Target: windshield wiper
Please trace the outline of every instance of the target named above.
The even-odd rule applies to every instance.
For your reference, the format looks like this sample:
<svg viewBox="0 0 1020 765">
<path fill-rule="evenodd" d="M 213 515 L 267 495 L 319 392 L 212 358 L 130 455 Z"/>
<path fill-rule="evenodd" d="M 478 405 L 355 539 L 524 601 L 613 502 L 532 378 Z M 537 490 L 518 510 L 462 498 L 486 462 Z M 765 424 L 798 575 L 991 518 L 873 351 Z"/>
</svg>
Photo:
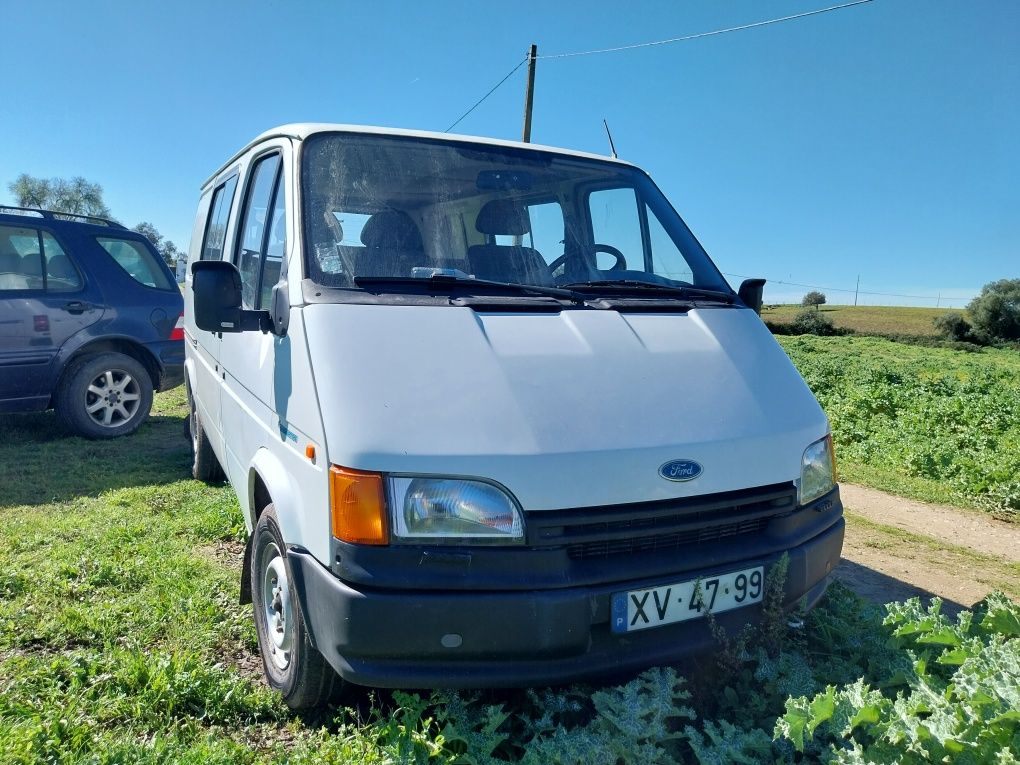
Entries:
<svg viewBox="0 0 1020 765">
<path fill-rule="evenodd" d="M 460 287 L 492 287 L 521 293 L 554 297 L 582 305 L 587 298 L 578 292 L 564 288 L 480 279 L 471 277 L 448 274 L 433 274 L 425 278 L 417 277 L 378 276 L 355 276 L 353 280 L 357 286 L 388 284 L 423 285 L 445 284 Z"/>
<path fill-rule="evenodd" d="M 607 287 L 612 291 L 633 293 L 638 291 L 671 295 L 684 298 L 704 298 L 732 304 L 735 300 L 734 295 L 721 291 L 691 286 L 676 286 L 664 284 L 659 284 L 631 279 L 621 279 L 617 280 L 597 280 L 567 284 L 562 286 L 569 289 L 600 291 Z"/>
</svg>

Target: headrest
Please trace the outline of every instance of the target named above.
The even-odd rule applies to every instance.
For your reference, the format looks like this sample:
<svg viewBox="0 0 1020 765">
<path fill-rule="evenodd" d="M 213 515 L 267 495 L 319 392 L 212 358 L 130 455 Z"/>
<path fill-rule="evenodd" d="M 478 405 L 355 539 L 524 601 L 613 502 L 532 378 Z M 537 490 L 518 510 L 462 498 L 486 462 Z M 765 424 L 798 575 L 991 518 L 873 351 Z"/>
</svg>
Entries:
<svg viewBox="0 0 1020 765">
<path fill-rule="evenodd" d="M 475 228 L 481 233 L 489 235 L 522 235 L 530 232 L 530 223 L 528 214 L 524 206 L 515 200 L 505 199 L 488 201 L 481 209 L 476 219 Z"/>
<path fill-rule="evenodd" d="M 5 237 L 0 237 L 0 257 L 12 256 L 20 258 L 20 255 L 10 242 L 9 238 Z"/>
<path fill-rule="evenodd" d="M 0 272 L 11 273 L 21 273 L 21 257 L 15 253 L 0 253 Z"/>
<path fill-rule="evenodd" d="M 384 211 L 374 214 L 365 224 L 361 233 L 361 241 L 367 247 L 376 248 L 419 251 L 424 250 L 422 239 L 419 230 L 411 218 L 406 213 L 399 211 Z"/>
<path fill-rule="evenodd" d="M 75 277 L 75 271 L 69 259 L 66 255 L 61 254 L 54 257 L 47 263 L 47 272 L 49 276 L 58 278 L 69 279 Z"/>
<path fill-rule="evenodd" d="M 42 276 L 42 260 L 39 253 L 30 253 L 22 256 L 21 261 L 21 271 L 27 275 Z"/>
</svg>

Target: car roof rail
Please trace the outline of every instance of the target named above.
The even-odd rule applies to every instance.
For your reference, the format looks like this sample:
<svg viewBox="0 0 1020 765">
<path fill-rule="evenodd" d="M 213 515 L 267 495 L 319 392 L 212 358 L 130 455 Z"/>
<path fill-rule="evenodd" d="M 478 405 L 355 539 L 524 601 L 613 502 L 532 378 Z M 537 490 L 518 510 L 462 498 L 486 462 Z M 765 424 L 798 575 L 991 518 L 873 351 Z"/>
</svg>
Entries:
<svg viewBox="0 0 1020 765">
<path fill-rule="evenodd" d="M 124 225 L 114 220 L 98 216 L 78 214 L 37 208 L 24 207 L 5 205 L 0 205 L 0 214 L 21 215 L 27 217 L 37 217 L 54 220 L 75 220 L 96 225 L 101 225 L 126 230 Z M 6 211 L 15 211 L 10 214 Z"/>
</svg>

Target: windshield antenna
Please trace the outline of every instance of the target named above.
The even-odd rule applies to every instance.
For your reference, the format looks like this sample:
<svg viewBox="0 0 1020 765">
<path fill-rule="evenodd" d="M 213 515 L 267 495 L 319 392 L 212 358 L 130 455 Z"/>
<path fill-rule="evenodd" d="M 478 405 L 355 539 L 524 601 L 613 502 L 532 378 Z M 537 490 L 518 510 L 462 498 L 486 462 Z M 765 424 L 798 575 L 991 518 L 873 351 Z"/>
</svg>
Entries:
<svg viewBox="0 0 1020 765">
<path fill-rule="evenodd" d="M 613 140 L 607 121 L 603 118 L 603 122 L 609 143 L 610 144 L 611 154 L 614 159 L 618 158 L 617 154 Z"/>
</svg>

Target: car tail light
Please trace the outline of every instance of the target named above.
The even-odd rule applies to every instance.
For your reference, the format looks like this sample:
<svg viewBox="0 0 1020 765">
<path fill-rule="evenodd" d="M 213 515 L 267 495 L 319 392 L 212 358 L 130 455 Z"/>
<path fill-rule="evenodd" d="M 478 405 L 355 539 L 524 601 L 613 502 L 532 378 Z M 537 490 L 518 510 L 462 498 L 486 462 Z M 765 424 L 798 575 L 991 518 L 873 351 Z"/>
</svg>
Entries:
<svg viewBox="0 0 1020 765">
<path fill-rule="evenodd" d="M 184 314 L 181 313 L 169 337 L 170 340 L 184 340 Z"/>
</svg>

